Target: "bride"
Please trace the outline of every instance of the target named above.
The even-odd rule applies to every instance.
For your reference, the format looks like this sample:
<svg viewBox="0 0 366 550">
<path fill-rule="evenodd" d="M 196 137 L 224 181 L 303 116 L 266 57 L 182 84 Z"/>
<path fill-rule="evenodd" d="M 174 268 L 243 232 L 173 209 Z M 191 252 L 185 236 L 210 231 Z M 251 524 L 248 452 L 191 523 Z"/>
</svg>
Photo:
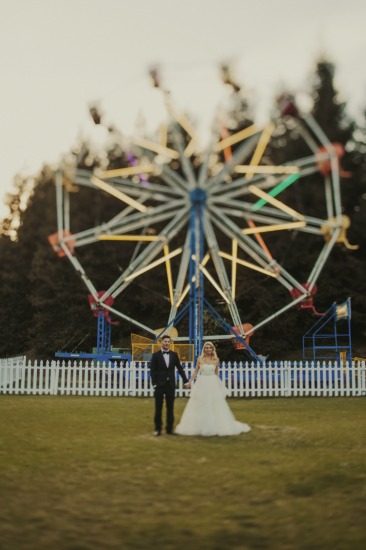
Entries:
<svg viewBox="0 0 366 550">
<path fill-rule="evenodd" d="M 235 435 L 246 432 L 249 432 L 251 428 L 246 424 L 236 421 L 226 401 L 227 391 L 225 386 L 218 375 L 219 360 L 214 345 L 210 342 L 206 342 L 203 347 L 201 354 L 198 358 L 196 367 L 188 383 L 183 387 L 190 388 L 193 380 L 198 377 L 192 389 L 190 398 L 183 413 L 181 420 L 176 429 L 176 433 L 180 435 L 220 436 Z"/>
</svg>

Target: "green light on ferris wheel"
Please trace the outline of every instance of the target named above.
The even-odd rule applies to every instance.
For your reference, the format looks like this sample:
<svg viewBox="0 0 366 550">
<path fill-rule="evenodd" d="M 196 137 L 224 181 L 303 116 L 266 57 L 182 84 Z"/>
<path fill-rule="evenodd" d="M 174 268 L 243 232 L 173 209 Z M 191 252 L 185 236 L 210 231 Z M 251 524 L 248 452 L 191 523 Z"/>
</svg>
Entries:
<svg viewBox="0 0 366 550">
<path fill-rule="evenodd" d="M 268 193 L 270 196 L 275 197 L 288 187 L 298 180 L 301 174 L 297 173 L 296 174 L 292 174 L 287 178 L 281 182 Z M 252 211 L 256 211 L 258 210 L 268 202 L 268 201 L 264 199 L 260 199 L 254 205 L 253 204 Z"/>
</svg>

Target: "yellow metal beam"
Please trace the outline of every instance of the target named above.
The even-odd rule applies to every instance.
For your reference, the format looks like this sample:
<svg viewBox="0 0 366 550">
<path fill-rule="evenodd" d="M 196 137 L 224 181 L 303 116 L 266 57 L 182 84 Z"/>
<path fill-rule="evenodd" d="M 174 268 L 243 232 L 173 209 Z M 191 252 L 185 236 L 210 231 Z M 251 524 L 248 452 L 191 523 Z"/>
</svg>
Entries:
<svg viewBox="0 0 366 550">
<path fill-rule="evenodd" d="M 165 237 L 156 236 L 140 235 L 111 235 L 105 234 L 103 235 L 99 235 L 98 238 L 99 240 L 118 241 L 134 241 L 149 242 L 160 241 L 158 240 L 164 241 Z"/>
<path fill-rule="evenodd" d="M 91 176 L 91 183 L 102 190 L 108 193 L 132 207 L 141 212 L 147 212 L 147 207 L 133 199 L 124 193 L 116 189 L 111 185 L 103 181 L 95 176 Z"/>
<path fill-rule="evenodd" d="M 105 179 L 116 177 L 129 177 L 129 176 L 142 174 L 151 173 L 156 170 L 156 166 L 152 164 L 137 166 L 131 166 L 117 169 L 100 171 L 101 170 L 95 171 L 95 175 L 100 178 L 107 178 Z"/>
<path fill-rule="evenodd" d="M 174 251 L 171 252 L 167 255 L 165 255 L 161 258 L 128 276 L 125 280 L 126 282 L 130 280 L 132 280 L 138 276 L 144 273 L 165 262 L 166 262 L 166 260 L 171 258 L 181 253 L 183 248 L 179 248 Z"/>
<path fill-rule="evenodd" d="M 282 202 L 272 197 L 272 196 L 253 185 L 248 186 L 248 190 L 257 196 L 265 200 L 269 203 L 293 217 L 299 220 L 305 220 L 304 216 L 289 207 Z"/>
<path fill-rule="evenodd" d="M 259 128 L 255 125 L 252 125 L 247 128 L 236 133 L 220 141 L 216 144 L 214 148 L 214 152 L 219 152 L 234 144 L 239 142 L 259 132 Z"/>
<path fill-rule="evenodd" d="M 234 257 L 228 254 L 221 251 L 220 250 L 219 255 L 222 257 L 231 261 L 235 261 L 238 264 L 251 269 L 265 274 L 272 277 L 277 277 L 277 274 L 267 270 L 249 262 Z"/>
<path fill-rule="evenodd" d="M 154 142 L 143 138 L 135 137 L 133 139 L 133 143 L 141 147 L 152 151 L 160 155 L 173 159 L 179 159 L 179 154 L 177 151 Z"/>
<path fill-rule="evenodd" d="M 250 162 L 250 165 L 254 166 L 258 165 L 263 155 L 272 134 L 275 127 L 274 123 L 270 123 L 269 125 L 265 127 L 259 140 Z M 247 172 L 247 179 L 252 179 L 254 172 Z"/>
<path fill-rule="evenodd" d="M 173 285 L 172 278 L 171 265 L 169 255 L 169 247 L 168 245 L 164 245 L 164 253 L 166 258 L 167 258 L 165 262 L 166 266 L 167 277 L 168 285 L 170 300 L 171 304 L 173 304 Z"/>
<path fill-rule="evenodd" d="M 236 293 L 236 280 L 237 266 L 237 262 L 238 240 L 233 238 L 232 243 L 232 257 L 233 257 L 231 269 L 232 269 L 231 274 L 231 276 L 232 298 L 235 299 Z"/>
<path fill-rule="evenodd" d="M 277 231 L 283 230 L 296 229 L 301 228 L 306 226 L 306 221 L 299 221 L 297 222 L 292 222 L 280 224 L 262 226 L 258 226 L 254 228 L 243 229 L 242 232 L 247 235 L 252 234 Z"/>
<path fill-rule="evenodd" d="M 290 174 L 299 173 L 299 168 L 296 166 L 281 166 L 263 165 L 259 166 L 245 165 L 238 165 L 234 168 L 236 172 L 245 174 L 250 172 L 258 174 Z"/>
</svg>

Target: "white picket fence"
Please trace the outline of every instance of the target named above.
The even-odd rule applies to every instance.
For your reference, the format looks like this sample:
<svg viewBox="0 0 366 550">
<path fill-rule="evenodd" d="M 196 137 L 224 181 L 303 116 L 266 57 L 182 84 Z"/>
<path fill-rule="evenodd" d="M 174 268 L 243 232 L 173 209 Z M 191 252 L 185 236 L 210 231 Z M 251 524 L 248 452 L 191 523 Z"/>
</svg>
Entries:
<svg viewBox="0 0 366 550">
<path fill-rule="evenodd" d="M 128 364 L 118 363 L 111 364 L 86 362 L 54 361 L 27 363 L 24 357 L 0 361 L 0 393 L 5 394 L 97 396 L 138 396 L 149 397 L 153 396 L 153 390 L 151 386 L 148 362 L 132 362 Z M 339 396 L 366 396 L 366 376 L 365 361 L 338 364 L 334 362 L 315 363 L 311 362 L 291 362 L 281 361 L 262 364 L 248 363 L 221 363 L 219 373 L 227 388 L 229 397 L 275 397 L 310 396 L 328 397 Z M 183 388 L 182 379 L 177 375 L 177 390 L 176 395 L 180 397 L 189 396 L 190 391 Z M 183 364 L 188 378 L 193 370 L 192 364 Z"/>
<path fill-rule="evenodd" d="M 15 370 L 13 369 L 18 369 L 16 376 L 20 378 L 24 373 L 23 367 L 25 366 L 26 362 L 26 356 L 16 356 L 18 357 L 6 358 L 0 358 L 0 393 L 2 393 L 2 389 L 6 386 L 8 380 L 12 380 L 15 375 Z"/>
</svg>

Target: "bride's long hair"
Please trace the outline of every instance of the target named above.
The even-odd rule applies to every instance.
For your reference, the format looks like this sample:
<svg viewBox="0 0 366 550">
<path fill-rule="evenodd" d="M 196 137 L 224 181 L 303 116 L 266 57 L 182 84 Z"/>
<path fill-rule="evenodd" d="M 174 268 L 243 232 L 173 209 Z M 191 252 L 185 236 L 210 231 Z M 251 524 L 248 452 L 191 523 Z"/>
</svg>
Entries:
<svg viewBox="0 0 366 550">
<path fill-rule="evenodd" d="M 201 363 L 204 361 L 205 357 L 205 346 L 207 345 L 211 345 L 212 347 L 212 357 L 215 361 L 218 360 L 218 355 L 217 357 L 216 349 L 214 345 L 211 341 L 208 341 L 204 343 L 204 344 L 201 351 L 201 355 L 199 356 L 200 362 Z"/>
</svg>

